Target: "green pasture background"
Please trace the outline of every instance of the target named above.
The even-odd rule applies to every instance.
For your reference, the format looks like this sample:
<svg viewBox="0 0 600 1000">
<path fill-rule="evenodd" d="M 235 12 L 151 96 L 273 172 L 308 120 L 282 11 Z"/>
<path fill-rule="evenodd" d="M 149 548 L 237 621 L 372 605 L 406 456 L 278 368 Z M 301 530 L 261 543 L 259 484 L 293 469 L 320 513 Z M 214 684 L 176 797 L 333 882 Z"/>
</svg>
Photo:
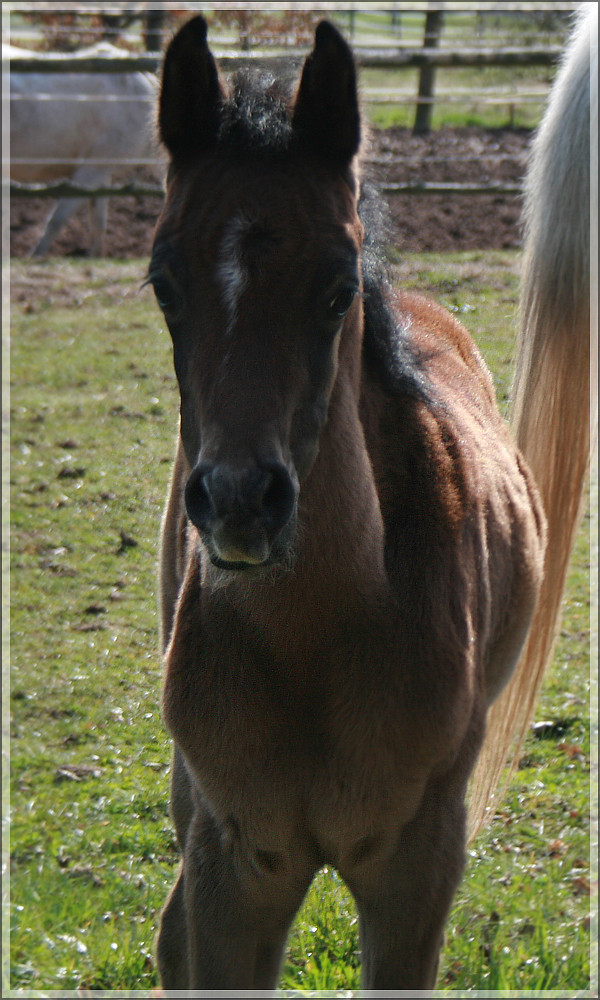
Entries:
<svg viewBox="0 0 600 1000">
<path fill-rule="evenodd" d="M 160 910 L 176 874 L 177 852 L 168 810 L 169 743 L 159 712 L 161 672 L 157 643 L 156 576 L 158 530 L 174 447 L 178 405 L 169 338 L 149 288 L 143 289 L 145 262 L 50 260 L 44 263 L 12 262 L 10 350 L 10 721 L 10 894 L 4 914 L 10 934 L 10 987 L 30 997 L 36 991 L 86 989 L 149 990 L 157 984 L 154 941 Z M 590 941 L 595 942 L 596 876 L 590 872 L 590 538 L 587 514 L 578 536 L 564 607 L 564 620 L 554 661 L 537 712 L 538 727 L 527 738 L 521 763 L 495 820 L 470 848 L 466 873 L 448 924 L 438 984 L 442 990 L 557 990 L 562 995 L 590 995 Z M 504 408 L 509 394 L 518 281 L 518 252 L 414 256 L 396 267 L 396 279 L 430 293 L 463 318 L 489 361 Z M 350 896 L 334 871 L 326 870 L 316 879 L 292 931 L 281 986 L 316 991 L 359 987 L 358 923 Z"/>
</svg>

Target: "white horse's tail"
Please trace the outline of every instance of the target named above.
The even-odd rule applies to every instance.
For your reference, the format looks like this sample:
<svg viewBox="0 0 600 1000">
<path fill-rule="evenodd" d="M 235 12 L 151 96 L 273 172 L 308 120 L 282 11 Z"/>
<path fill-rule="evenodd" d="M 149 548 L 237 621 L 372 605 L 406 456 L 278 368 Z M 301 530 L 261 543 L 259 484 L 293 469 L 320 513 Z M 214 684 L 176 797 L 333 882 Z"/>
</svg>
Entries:
<svg viewBox="0 0 600 1000">
<path fill-rule="evenodd" d="M 472 835 L 492 813 L 500 794 L 498 788 L 507 759 L 512 750 L 511 773 L 517 762 L 521 744 L 529 726 L 546 666 L 551 659 L 560 619 L 561 602 L 572 548 L 580 517 L 591 452 L 597 429 L 597 302 L 590 298 L 594 283 L 589 269 L 597 257 L 597 49 L 598 15 L 596 2 L 582 5 L 550 97 L 545 116 L 534 141 L 525 184 L 524 220 L 525 234 L 519 341 L 511 417 L 515 438 L 536 479 L 548 521 L 548 544 L 542 589 L 527 641 L 514 675 L 489 712 L 486 740 L 473 777 L 470 811 Z"/>
</svg>

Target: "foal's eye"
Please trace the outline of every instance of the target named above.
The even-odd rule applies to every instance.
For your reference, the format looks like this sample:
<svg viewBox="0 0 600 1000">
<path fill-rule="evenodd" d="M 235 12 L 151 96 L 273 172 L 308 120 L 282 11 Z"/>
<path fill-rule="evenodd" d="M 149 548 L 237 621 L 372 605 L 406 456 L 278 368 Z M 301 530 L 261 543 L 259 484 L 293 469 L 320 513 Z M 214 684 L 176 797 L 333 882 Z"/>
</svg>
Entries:
<svg viewBox="0 0 600 1000">
<path fill-rule="evenodd" d="M 177 295 L 170 282 L 163 276 L 150 277 L 150 284 L 152 284 L 157 302 L 159 306 L 164 312 L 172 309 L 177 305 Z"/>
<path fill-rule="evenodd" d="M 339 291 L 329 304 L 329 310 L 332 315 L 341 319 L 347 313 L 351 306 L 357 293 L 356 286 L 348 286 Z"/>
</svg>

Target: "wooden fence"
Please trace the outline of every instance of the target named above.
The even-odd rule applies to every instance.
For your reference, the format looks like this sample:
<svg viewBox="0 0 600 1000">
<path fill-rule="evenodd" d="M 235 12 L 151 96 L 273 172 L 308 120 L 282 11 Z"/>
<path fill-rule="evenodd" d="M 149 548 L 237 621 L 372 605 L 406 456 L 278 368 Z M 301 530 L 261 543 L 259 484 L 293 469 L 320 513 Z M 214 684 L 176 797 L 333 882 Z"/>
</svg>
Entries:
<svg viewBox="0 0 600 1000">
<path fill-rule="evenodd" d="M 79 186 L 67 180 L 53 184 L 30 184 L 11 182 L 10 193 L 23 197 L 50 197 L 56 199 L 66 197 L 133 197 L 156 196 L 163 197 L 164 193 L 162 186 L 144 184 L 134 181 L 121 185 L 90 188 Z M 391 183 L 378 185 L 378 190 L 385 194 L 432 195 L 508 195 L 515 196 L 521 193 L 521 185 L 511 184 L 481 184 L 481 185 L 439 182 L 415 182 L 411 183 Z"/>
<path fill-rule="evenodd" d="M 545 47 L 465 48 L 459 50 L 439 48 L 395 48 L 375 49 L 359 46 L 354 50 L 359 69 L 391 70 L 420 69 L 426 66 L 436 68 L 552 66 L 558 58 L 562 49 L 554 46 Z M 20 57 L 11 60 L 11 70 L 22 73 L 39 73 L 76 72 L 95 73 L 156 72 L 160 66 L 161 58 L 153 54 L 130 57 L 79 57 L 59 55 Z M 513 109 L 515 104 L 533 102 L 544 103 L 546 91 L 500 91 L 496 90 L 439 92 L 431 97 L 424 97 L 400 89 L 367 87 L 362 91 L 367 104 L 401 104 L 474 102 L 504 104 Z M 134 182 L 118 186 L 83 188 L 66 181 L 55 184 L 26 184 L 10 181 L 10 195 L 25 197 L 42 197 L 163 196 L 162 187 Z M 305 52 L 288 52 L 284 55 L 267 55 L 255 52 L 244 53 L 225 51 L 218 54 L 219 64 L 227 74 L 249 65 L 278 74 L 281 69 L 300 66 L 305 56 Z M 516 185 L 428 184 L 424 183 L 391 184 L 380 187 L 387 194 L 519 194 L 520 188 Z"/>
<path fill-rule="evenodd" d="M 514 46 L 499 48 L 482 48 L 478 47 L 458 49 L 430 48 L 396 48 L 374 49 L 359 46 L 353 51 L 358 68 L 381 69 L 420 68 L 425 65 L 440 67 L 549 66 L 555 63 L 562 49 L 556 46 Z M 157 72 L 162 60 L 155 55 L 90 57 L 36 54 L 30 57 L 18 57 L 11 60 L 11 67 L 19 72 Z M 220 66 L 227 73 L 252 65 L 260 68 L 276 70 L 300 65 L 307 52 L 290 50 L 285 55 L 272 55 L 259 52 L 240 53 L 228 51 L 216 53 Z"/>
</svg>

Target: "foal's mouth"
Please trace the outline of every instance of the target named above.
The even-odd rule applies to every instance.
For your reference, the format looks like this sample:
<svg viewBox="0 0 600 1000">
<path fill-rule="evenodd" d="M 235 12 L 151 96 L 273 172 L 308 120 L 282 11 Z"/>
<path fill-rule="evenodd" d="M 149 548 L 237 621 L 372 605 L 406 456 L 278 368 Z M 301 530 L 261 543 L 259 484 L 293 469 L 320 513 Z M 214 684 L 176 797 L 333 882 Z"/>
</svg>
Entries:
<svg viewBox="0 0 600 1000">
<path fill-rule="evenodd" d="M 241 561 L 229 561 L 211 554 L 210 559 L 212 565 L 219 569 L 234 572 L 243 572 L 251 575 L 253 571 L 258 573 L 274 565 L 273 559 L 269 558 L 261 563 Z"/>
<path fill-rule="evenodd" d="M 228 577 L 233 580 L 242 576 L 248 580 L 263 580 L 278 577 L 293 569 L 296 561 L 296 550 L 294 542 L 294 533 L 290 531 L 290 537 L 280 539 L 271 549 L 267 557 L 262 561 L 238 559 L 228 560 L 217 554 L 212 546 L 205 541 L 206 553 L 211 565 L 223 574 L 223 579 Z"/>
</svg>

